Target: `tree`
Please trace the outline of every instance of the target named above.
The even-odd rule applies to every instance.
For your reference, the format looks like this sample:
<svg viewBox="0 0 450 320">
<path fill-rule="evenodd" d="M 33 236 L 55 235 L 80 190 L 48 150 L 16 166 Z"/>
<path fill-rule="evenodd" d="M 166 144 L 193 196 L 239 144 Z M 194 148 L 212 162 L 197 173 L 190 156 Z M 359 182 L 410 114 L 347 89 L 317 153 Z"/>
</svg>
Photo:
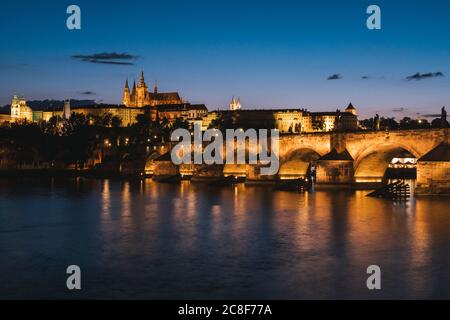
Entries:
<svg viewBox="0 0 450 320">
<path fill-rule="evenodd" d="M 122 122 L 121 118 L 117 116 L 113 116 L 111 119 L 111 126 L 116 129 L 120 127 L 121 127 L 122 123 Z"/>
<path fill-rule="evenodd" d="M 188 121 L 183 119 L 184 118 L 176 118 L 174 122 L 172 124 L 171 129 L 172 131 L 179 128 L 187 129 L 188 130 L 190 126 Z"/>
<path fill-rule="evenodd" d="M 107 127 L 111 126 L 111 123 L 113 116 L 111 113 L 107 113 L 103 115 L 101 122 L 102 126 Z"/>
<path fill-rule="evenodd" d="M 400 120 L 400 128 L 405 129 L 410 128 L 412 125 L 412 119 L 409 117 L 404 117 L 404 118 Z"/>
<path fill-rule="evenodd" d="M 432 120 L 431 125 L 432 128 L 440 128 L 442 126 L 442 122 L 441 118 L 436 118 Z"/>
<path fill-rule="evenodd" d="M 395 118 L 387 118 L 381 117 L 380 121 L 380 125 L 381 129 L 386 130 L 394 130 L 399 128 L 399 124 L 396 122 Z"/>
<path fill-rule="evenodd" d="M 72 113 L 69 119 L 69 122 L 72 127 L 82 126 L 88 124 L 88 118 L 82 113 L 74 113 L 76 112 Z"/>
<path fill-rule="evenodd" d="M 227 129 L 236 129 L 239 125 L 238 121 L 239 120 L 235 119 L 239 117 L 232 118 L 234 117 L 230 114 L 224 113 L 220 113 L 217 118 L 213 119 L 210 124 L 209 128 L 217 129 L 223 132 Z"/>
<path fill-rule="evenodd" d="M 151 124 L 151 119 L 147 116 L 143 114 L 138 114 L 136 117 L 136 125 L 139 127 L 144 127 L 149 128 Z"/>
<path fill-rule="evenodd" d="M 370 128 L 370 130 L 374 129 L 374 118 L 372 117 L 373 118 L 365 119 L 360 121 L 360 125 L 364 128 L 369 130 Z"/>
<path fill-rule="evenodd" d="M 313 130 L 318 131 L 325 131 L 325 122 L 320 118 L 315 118 L 312 123 L 312 126 Z"/>
</svg>

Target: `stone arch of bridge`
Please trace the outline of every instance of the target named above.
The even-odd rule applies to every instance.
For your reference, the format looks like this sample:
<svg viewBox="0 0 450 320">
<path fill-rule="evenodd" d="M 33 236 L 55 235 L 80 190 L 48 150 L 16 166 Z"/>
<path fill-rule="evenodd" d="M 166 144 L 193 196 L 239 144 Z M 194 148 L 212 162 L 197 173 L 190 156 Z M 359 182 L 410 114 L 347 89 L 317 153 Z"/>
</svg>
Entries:
<svg viewBox="0 0 450 320">
<path fill-rule="evenodd" d="M 279 175 L 281 178 L 298 177 L 302 177 L 306 176 L 312 165 L 321 155 L 315 150 L 311 148 L 306 147 L 293 150 L 281 157 L 280 158 L 280 162 Z"/>
<path fill-rule="evenodd" d="M 354 162 L 354 174 L 356 182 L 382 182 L 389 164 L 394 157 L 398 156 L 406 151 L 414 157 L 418 158 L 422 155 L 416 151 L 414 147 L 395 142 L 376 144 L 362 151 L 356 158 Z"/>
</svg>

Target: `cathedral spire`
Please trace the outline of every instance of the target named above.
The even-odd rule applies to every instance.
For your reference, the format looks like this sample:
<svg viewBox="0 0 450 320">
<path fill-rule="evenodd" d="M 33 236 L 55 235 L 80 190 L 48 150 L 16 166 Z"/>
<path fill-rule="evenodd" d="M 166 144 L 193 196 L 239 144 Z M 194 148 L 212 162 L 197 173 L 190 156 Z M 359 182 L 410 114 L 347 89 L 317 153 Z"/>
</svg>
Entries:
<svg viewBox="0 0 450 320">
<path fill-rule="evenodd" d="M 134 96 L 136 93 L 136 81 L 134 81 L 133 84 L 132 92 L 132 96 Z"/>
<path fill-rule="evenodd" d="M 154 94 L 157 94 L 158 93 L 157 80 L 155 80 L 154 85 Z"/>
<path fill-rule="evenodd" d="M 144 73 L 142 69 L 141 74 L 140 81 L 140 85 L 142 88 L 145 84 Z"/>
<path fill-rule="evenodd" d="M 234 96 L 233 96 L 230 103 L 230 110 L 233 111 L 236 109 L 236 101 Z"/>
<path fill-rule="evenodd" d="M 130 91 L 128 83 L 128 79 L 126 79 L 125 86 L 123 92 L 122 104 L 124 104 L 126 106 L 130 106 L 131 102 L 131 98 Z"/>
</svg>

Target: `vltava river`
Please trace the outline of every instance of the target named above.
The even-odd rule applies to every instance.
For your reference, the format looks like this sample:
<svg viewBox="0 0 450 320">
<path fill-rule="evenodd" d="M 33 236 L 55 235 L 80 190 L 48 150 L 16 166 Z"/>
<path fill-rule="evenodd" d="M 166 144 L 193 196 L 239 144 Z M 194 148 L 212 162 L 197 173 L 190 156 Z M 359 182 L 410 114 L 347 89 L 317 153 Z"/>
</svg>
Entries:
<svg viewBox="0 0 450 320">
<path fill-rule="evenodd" d="M 450 200 L 446 198 L 416 198 L 404 203 L 395 203 L 385 200 L 365 197 L 366 191 L 320 191 L 301 194 L 273 191 L 267 186 L 214 187 L 186 182 L 179 185 L 159 184 L 149 180 L 144 182 L 78 179 L 17 179 L 0 179 L 0 298 L 152 298 L 161 299 L 234 298 L 270 299 L 333 298 L 450 298 Z M 80 265 L 82 276 L 82 291 L 66 290 L 66 267 L 73 264 Z M 373 263 L 381 267 L 381 291 L 369 291 L 366 286 L 366 268 Z"/>
</svg>

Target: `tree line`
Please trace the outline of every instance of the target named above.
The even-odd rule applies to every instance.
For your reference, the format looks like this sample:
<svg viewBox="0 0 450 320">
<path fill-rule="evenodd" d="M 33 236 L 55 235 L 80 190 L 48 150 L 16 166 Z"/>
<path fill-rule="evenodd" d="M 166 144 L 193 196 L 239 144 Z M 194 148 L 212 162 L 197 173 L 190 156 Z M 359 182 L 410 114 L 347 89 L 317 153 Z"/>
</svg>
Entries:
<svg viewBox="0 0 450 320">
<path fill-rule="evenodd" d="M 143 157 L 155 146 L 169 140 L 171 132 L 177 128 L 189 128 L 189 123 L 180 118 L 171 123 L 165 118 L 160 121 L 152 121 L 148 115 L 138 115 L 135 124 L 123 128 L 121 118 L 108 114 L 100 116 L 72 113 L 70 118 L 66 120 L 58 116 L 54 116 L 47 121 L 33 122 L 23 121 L 0 125 L 0 168 L 15 168 L 19 169 L 25 166 L 40 168 L 44 167 L 55 168 L 65 168 L 69 166 L 75 169 L 85 168 L 89 161 L 95 157 L 101 152 L 103 157 L 120 159 L 126 154 L 136 158 Z"/>
</svg>

